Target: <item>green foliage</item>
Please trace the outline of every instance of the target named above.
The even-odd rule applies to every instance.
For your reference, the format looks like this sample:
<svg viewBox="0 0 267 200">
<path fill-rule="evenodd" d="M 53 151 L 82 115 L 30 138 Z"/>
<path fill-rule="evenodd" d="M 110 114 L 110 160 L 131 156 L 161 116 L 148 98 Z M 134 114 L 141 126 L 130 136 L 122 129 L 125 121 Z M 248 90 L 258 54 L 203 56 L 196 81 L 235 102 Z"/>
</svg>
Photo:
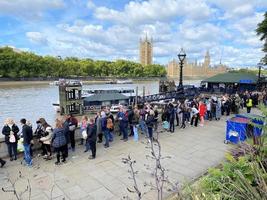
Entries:
<svg viewBox="0 0 267 200">
<path fill-rule="evenodd" d="M 103 77 L 161 77 L 166 76 L 166 70 L 164 66 L 160 65 L 154 65 L 142 66 L 141 64 L 129 61 L 123 60 L 118 60 L 114 62 L 101 60 L 95 61 L 91 59 L 79 59 L 75 57 L 67 57 L 63 59 L 50 56 L 39 56 L 32 53 L 24 52 L 15 52 L 12 48 L 7 47 L 3 48 L 0 48 L 0 77 L 8 77 L 12 78 L 21 77 L 75 77 L 80 76 Z"/>
<path fill-rule="evenodd" d="M 265 118 L 261 118 L 266 123 L 262 126 L 264 133 L 261 137 L 259 144 L 253 145 L 248 143 L 243 146 L 241 146 L 244 151 L 242 155 L 237 157 L 232 155 L 233 152 L 226 154 L 226 162 L 224 162 L 217 168 L 212 168 L 208 170 L 208 174 L 194 184 L 184 188 L 178 195 L 177 200 L 225 200 L 258 200 L 267 199 L 267 172 L 266 174 L 267 166 L 267 138 L 266 134 L 267 128 L 267 106 L 260 105 L 259 107 L 262 113 Z"/>
<path fill-rule="evenodd" d="M 267 16 L 267 12 L 265 12 L 264 16 L 264 20 L 258 24 L 256 31 L 257 35 L 261 36 L 260 37 L 260 40 L 263 41 L 264 41 L 263 51 L 267 53 Z M 267 54 L 266 54 L 264 58 L 263 57 L 263 61 L 266 65 L 267 63 Z"/>
</svg>

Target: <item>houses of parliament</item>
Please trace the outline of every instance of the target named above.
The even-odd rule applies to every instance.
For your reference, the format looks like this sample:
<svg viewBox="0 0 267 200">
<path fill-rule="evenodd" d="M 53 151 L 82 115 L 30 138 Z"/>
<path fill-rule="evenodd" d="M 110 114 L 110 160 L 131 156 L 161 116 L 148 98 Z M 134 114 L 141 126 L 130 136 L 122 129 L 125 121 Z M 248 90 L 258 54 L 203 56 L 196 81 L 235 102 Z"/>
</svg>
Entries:
<svg viewBox="0 0 267 200">
<path fill-rule="evenodd" d="M 190 78 L 203 76 L 201 77 L 209 77 L 213 76 L 217 74 L 224 73 L 227 71 L 227 66 L 220 64 L 213 67 L 210 66 L 210 60 L 211 60 L 210 56 L 209 51 L 207 51 L 203 63 L 189 63 L 186 59 L 183 69 L 183 76 L 189 77 Z M 140 39 L 139 48 L 139 55 L 140 63 L 144 66 L 148 65 L 153 64 L 153 39 L 148 39 L 147 34 L 145 38 L 146 39 Z M 179 62 L 174 59 L 168 63 L 167 70 L 167 76 L 174 79 L 179 77 L 180 71 Z"/>
</svg>

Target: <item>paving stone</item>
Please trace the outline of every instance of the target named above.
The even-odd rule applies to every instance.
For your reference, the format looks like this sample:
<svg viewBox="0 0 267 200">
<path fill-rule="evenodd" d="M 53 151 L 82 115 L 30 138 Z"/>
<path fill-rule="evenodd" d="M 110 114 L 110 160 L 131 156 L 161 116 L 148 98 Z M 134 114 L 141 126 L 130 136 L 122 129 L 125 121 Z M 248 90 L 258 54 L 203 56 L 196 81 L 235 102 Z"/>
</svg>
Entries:
<svg viewBox="0 0 267 200">
<path fill-rule="evenodd" d="M 66 194 L 69 199 L 73 200 L 80 199 L 84 198 L 88 196 L 88 193 L 83 190 L 77 185 L 75 186 L 74 186 L 70 188 L 64 189 L 64 193 Z"/>
<path fill-rule="evenodd" d="M 89 193 L 89 196 L 92 197 L 92 200 L 107 200 L 113 198 L 114 196 L 111 192 L 104 187 L 100 188 L 99 189 L 94 191 L 94 192 Z"/>
</svg>

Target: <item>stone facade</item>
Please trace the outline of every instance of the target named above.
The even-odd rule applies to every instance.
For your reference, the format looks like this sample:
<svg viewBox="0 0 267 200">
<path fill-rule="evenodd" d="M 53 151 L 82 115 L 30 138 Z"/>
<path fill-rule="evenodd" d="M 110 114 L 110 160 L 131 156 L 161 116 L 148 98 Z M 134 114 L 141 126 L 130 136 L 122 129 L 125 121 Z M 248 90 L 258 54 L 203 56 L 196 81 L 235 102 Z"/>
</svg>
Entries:
<svg viewBox="0 0 267 200">
<path fill-rule="evenodd" d="M 210 56 L 208 50 L 205 56 L 204 63 L 202 63 L 198 64 L 197 62 L 193 63 L 189 63 L 186 59 L 183 69 L 183 76 L 189 77 L 193 77 L 202 76 L 209 77 L 213 76 L 217 74 L 224 73 L 227 71 L 227 66 L 221 64 L 213 67 L 210 66 Z M 178 61 L 177 61 L 174 59 L 168 63 L 167 73 L 168 77 L 173 78 L 179 78 L 180 69 Z"/>
<path fill-rule="evenodd" d="M 140 59 L 140 63 L 145 66 L 145 65 L 149 65 L 153 63 L 153 42 L 152 37 L 149 41 L 147 37 L 147 35 L 144 40 L 142 39 L 140 39 L 139 53 Z"/>
</svg>

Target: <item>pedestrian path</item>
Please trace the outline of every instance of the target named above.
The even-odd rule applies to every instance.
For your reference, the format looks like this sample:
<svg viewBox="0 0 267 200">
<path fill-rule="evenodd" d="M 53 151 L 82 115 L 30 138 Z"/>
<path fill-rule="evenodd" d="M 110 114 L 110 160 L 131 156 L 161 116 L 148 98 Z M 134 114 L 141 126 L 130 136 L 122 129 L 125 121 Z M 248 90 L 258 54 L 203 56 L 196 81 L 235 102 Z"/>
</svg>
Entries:
<svg viewBox="0 0 267 200">
<path fill-rule="evenodd" d="M 146 140 L 142 135 L 137 143 L 132 138 L 127 142 L 120 141 L 118 135 L 115 140 L 108 149 L 103 148 L 102 144 L 97 144 L 97 156 L 95 160 L 88 160 L 89 153 L 84 153 L 84 148 L 80 146 L 74 153 L 70 152 L 68 163 L 58 166 L 54 165 L 55 159 L 50 161 L 45 161 L 37 157 L 34 158 L 34 168 L 28 168 L 21 165 L 20 161 L 8 162 L 5 168 L 0 169 L 0 185 L 5 188 L 11 185 L 7 180 L 8 176 L 13 182 L 19 175 L 21 171 L 21 176 L 17 181 L 15 185 L 19 194 L 26 189 L 29 181 L 31 189 L 31 200 L 62 199 L 74 199 L 103 200 L 107 199 L 114 200 L 122 199 L 125 196 L 134 196 L 127 191 L 127 187 L 133 187 L 133 182 L 129 178 L 128 167 L 121 162 L 122 158 L 126 157 L 130 154 L 136 162 L 135 168 L 138 172 L 137 177 L 137 182 L 143 192 L 147 192 L 143 199 L 148 200 L 152 200 L 156 199 L 156 193 L 143 186 L 144 182 L 153 182 L 153 178 L 150 171 L 144 165 L 148 164 L 153 167 L 153 161 L 146 159 L 149 151 L 144 143 Z M 216 166 L 224 159 L 225 152 L 232 146 L 224 144 L 226 117 L 224 117 L 219 121 L 215 121 L 207 122 L 204 127 L 188 127 L 183 130 L 176 128 L 175 133 L 164 132 L 160 134 L 160 140 L 163 156 L 169 156 L 172 158 L 163 160 L 163 166 L 168 170 L 167 174 L 172 182 L 176 182 L 183 183 L 199 176 L 205 172 L 209 167 Z M 0 191 L 0 195 L 1 199 L 16 199 L 13 194 Z M 28 199 L 28 190 L 22 195 L 23 199 Z"/>
</svg>

